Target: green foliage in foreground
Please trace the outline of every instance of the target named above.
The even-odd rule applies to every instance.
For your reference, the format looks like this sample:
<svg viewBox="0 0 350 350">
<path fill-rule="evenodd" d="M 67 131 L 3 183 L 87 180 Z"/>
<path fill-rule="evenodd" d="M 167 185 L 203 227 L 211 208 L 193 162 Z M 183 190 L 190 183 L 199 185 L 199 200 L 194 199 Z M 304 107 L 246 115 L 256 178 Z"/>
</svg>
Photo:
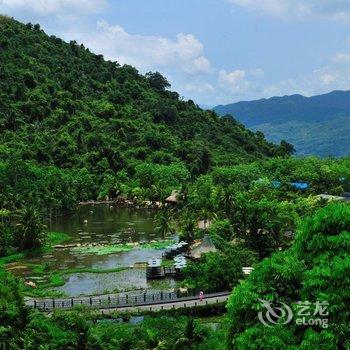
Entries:
<svg viewBox="0 0 350 350">
<path fill-rule="evenodd" d="M 315 216 L 303 220 L 299 227 L 294 245 L 288 250 L 274 254 L 256 266 L 249 278 L 236 287 L 228 303 L 228 313 L 230 330 L 227 338 L 230 347 L 234 349 L 279 349 L 283 348 L 292 349 L 336 349 L 349 347 L 349 319 L 348 315 L 350 272 L 349 250 L 350 242 L 350 207 L 344 204 L 331 204 L 317 212 Z M 165 316 L 145 319 L 142 325 L 94 323 L 90 313 L 54 313 L 51 317 L 32 311 L 26 310 L 17 282 L 7 273 L 0 271 L 0 279 L 5 282 L 0 285 L 0 311 L 1 323 L 0 342 L 11 345 L 15 349 L 36 349 L 42 346 L 52 349 L 155 349 L 225 349 L 225 330 L 220 328 L 215 332 L 187 318 Z M 296 313 L 298 301 L 327 301 L 329 305 L 328 328 L 324 328 L 319 325 L 300 326 L 293 322 L 284 325 L 281 321 L 269 328 L 258 321 L 258 311 L 265 311 L 258 298 L 276 302 L 281 301 L 287 303 Z M 211 268 L 221 258 L 208 255 L 204 262 Z M 231 265 L 227 259 L 226 267 L 222 265 L 222 271 L 227 271 L 227 266 Z M 252 255 L 245 254 L 250 260 Z M 234 259 L 234 252 L 230 258 Z"/>
<path fill-rule="evenodd" d="M 137 350 L 146 349 L 224 349 L 226 331 L 224 326 L 218 325 L 218 329 L 214 332 L 209 326 L 204 325 L 190 317 L 166 315 L 162 316 L 146 316 L 142 323 L 137 325 L 130 323 L 113 323 L 109 322 L 112 318 L 102 319 L 99 323 L 93 313 L 82 310 L 70 312 L 54 312 L 51 316 L 35 311 L 31 311 L 25 307 L 16 281 L 8 274 L 0 271 L 1 280 L 6 282 L 6 286 L 0 285 L 0 320 L 1 324 L 0 343 L 11 349 L 86 349 L 133 349 Z M 131 319 L 126 314 L 124 318 Z"/>
<path fill-rule="evenodd" d="M 215 252 L 204 254 L 199 261 L 191 263 L 184 269 L 183 274 L 185 279 L 183 283 L 192 288 L 213 292 L 220 291 L 230 291 L 235 287 L 244 276 L 242 270 L 242 266 L 251 266 L 256 260 L 254 253 L 244 248 L 237 246 L 235 247 L 229 246 L 222 251 L 217 253 Z"/>
<path fill-rule="evenodd" d="M 349 291 L 350 279 L 350 206 L 343 204 L 331 204 L 323 209 L 319 210 L 315 216 L 304 220 L 299 227 L 293 247 L 284 252 L 274 254 L 258 265 L 247 280 L 236 288 L 229 301 L 228 306 L 230 321 L 230 332 L 229 341 L 233 349 L 246 349 L 247 343 L 253 349 L 279 349 L 283 348 L 294 349 L 346 349 L 350 347 L 349 341 L 350 337 L 349 309 L 350 297 Z M 258 311 L 265 311 L 258 299 L 263 299 L 273 302 L 286 302 L 296 313 L 298 301 L 308 301 L 312 303 L 325 301 L 329 303 L 328 329 L 318 325 L 299 326 L 293 321 L 283 326 L 282 322 L 267 328 L 258 321 Z"/>
</svg>

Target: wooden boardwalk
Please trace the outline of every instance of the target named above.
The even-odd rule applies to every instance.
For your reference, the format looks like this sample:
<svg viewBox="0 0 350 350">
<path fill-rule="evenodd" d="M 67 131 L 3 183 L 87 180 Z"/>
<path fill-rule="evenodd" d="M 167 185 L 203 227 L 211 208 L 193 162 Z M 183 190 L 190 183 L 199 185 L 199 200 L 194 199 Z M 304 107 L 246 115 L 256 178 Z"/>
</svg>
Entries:
<svg viewBox="0 0 350 350">
<path fill-rule="evenodd" d="M 126 310 L 145 309 L 154 311 L 164 309 L 184 307 L 194 307 L 206 304 L 211 304 L 226 301 L 231 292 L 220 292 L 208 294 L 205 293 L 203 301 L 199 301 L 198 294 L 194 292 L 185 296 L 179 296 L 174 292 L 162 291 L 158 293 L 133 293 L 113 295 L 88 296 L 79 298 L 70 298 L 38 299 L 26 298 L 26 305 L 40 310 L 49 312 L 55 309 L 69 310 L 75 307 L 84 305 L 85 307 L 93 309 L 99 309 L 104 311 L 117 309 L 121 311 Z"/>
<path fill-rule="evenodd" d="M 107 314 L 112 312 L 116 310 L 123 312 L 123 311 L 128 312 L 133 311 L 131 312 L 142 311 L 157 311 L 174 309 L 185 308 L 192 308 L 199 307 L 207 305 L 214 305 L 220 303 L 226 303 L 231 293 L 224 294 L 216 295 L 209 295 L 203 298 L 202 302 L 197 298 L 182 300 L 173 301 L 165 303 L 158 303 L 145 305 L 122 307 L 115 309 L 98 309 L 103 314 Z"/>
</svg>

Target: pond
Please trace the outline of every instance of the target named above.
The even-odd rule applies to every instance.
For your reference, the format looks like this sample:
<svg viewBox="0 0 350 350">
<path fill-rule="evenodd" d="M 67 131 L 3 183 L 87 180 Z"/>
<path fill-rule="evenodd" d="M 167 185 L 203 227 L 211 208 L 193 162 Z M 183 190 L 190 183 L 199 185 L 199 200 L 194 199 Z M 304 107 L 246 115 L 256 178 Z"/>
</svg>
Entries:
<svg viewBox="0 0 350 350">
<path fill-rule="evenodd" d="M 154 231 L 154 221 L 155 211 L 153 210 L 116 207 L 105 204 L 89 205 L 82 205 L 77 212 L 71 215 L 59 217 L 47 225 L 49 231 L 63 232 L 68 234 L 72 237 L 67 243 L 79 243 L 83 245 L 88 243 L 111 244 L 121 243 L 144 242 L 163 239 Z M 162 250 L 136 248 L 131 250 L 102 255 L 86 253 L 82 253 L 75 249 L 56 249 L 51 253 L 36 260 L 41 263 L 44 260 L 49 260 L 52 268 L 56 270 L 61 270 L 81 268 L 106 269 L 111 269 L 119 267 L 133 266 L 136 263 L 145 262 L 152 257 L 161 257 Z M 35 262 L 36 258 L 31 261 Z"/>
<path fill-rule="evenodd" d="M 70 296 L 75 297 L 86 294 L 90 295 L 132 290 L 148 289 L 157 290 L 158 288 L 157 281 L 147 281 L 145 269 L 137 268 L 133 269 L 127 269 L 119 272 L 101 273 L 79 273 L 67 275 L 65 277 L 65 285 L 52 289 L 58 291 Z M 170 288 L 176 286 L 176 281 L 168 279 L 163 281 L 163 287 Z"/>
<path fill-rule="evenodd" d="M 164 239 L 156 234 L 154 220 L 155 210 L 129 208 L 113 206 L 106 204 L 89 204 L 80 206 L 76 212 L 70 215 L 62 216 L 56 218 L 47 224 L 47 230 L 66 233 L 72 238 L 64 244 L 80 244 L 84 246 L 88 244 L 100 244 L 104 245 L 130 243 L 142 243 Z M 26 263 L 35 264 L 47 263 L 52 271 L 58 271 L 62 272 L 73 269 L 91 269 L 100 270 L 115 269 L 121 267 L 131 267 L 138 263 L 144 263 L 153 257 L 161 257 L 164 250 L 147 247 L 146 249 L 139 246 L 129 250 L 112 253 L 107 253 L 100 254 L 83 252 L 76 248 L 55 249 L 48 254 L 41 255 L 22 261 L 21 266 Z M 146 288 L 151 287 L 147 281 L 144 269 L 130 269 L 119 272 L 103 273 L 76 273 L 63 276 L 67 284 L 55 289 L 70 295 L 101 293 L 108 290 L 138 288 Z M 13 273 L 21 272 L 21 269 L 13 268 Z M 173 236 L 166 239 L 177 239 Z"/>
<path fill-rule="evenodd" d="M 136 242 L 149 241 L 158 237 L 154 230 L 154 222 L 155 210 L 145 209 L 137 209 L 126 207 L 120 207 L 107 204 L 89 204 L 87 205 L 81 205 L 74 214 L 63 216 L 59 216 L 47 224 L 49 231 L 55 231 L 68 233 L 72 237 L 71 242 L 88 243 L 97 241 L 101 243 L 132 242 Z"/>
</svg>

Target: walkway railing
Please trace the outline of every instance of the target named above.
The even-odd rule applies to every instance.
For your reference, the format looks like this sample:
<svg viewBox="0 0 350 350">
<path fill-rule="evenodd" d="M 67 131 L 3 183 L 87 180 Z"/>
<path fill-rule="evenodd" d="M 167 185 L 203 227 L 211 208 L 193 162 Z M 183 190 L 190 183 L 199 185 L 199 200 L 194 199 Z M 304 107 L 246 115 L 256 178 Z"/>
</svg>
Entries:
<svg viewBox="0 0 350 350">
<path fill-rule="evenodd" d="M 27 305 L 34 308 L 44 311 L 51 311 L 54 309 L 63 309 L 67 310 L 82 305 L 89 308 L 106 309 L 131 307 L 158 304 L 165 304 L 190 300 L 197 300 L 199 291 L 192 290 L 184 295 L 179 295 L 178 293 L 169 291 L 162 291 L 155 293 L 147 293 L 135 294 L 133 293 L 120 295 L 109 295 L 74 298 L 64 298 L 42 299 L 32 299 L 27 301 Z M 204 298 L 209 298 L 229 295 L 230 292 L 223 291 L 225 292 L 220 292 L 208 294 L 204 293 Z"/>
</svg>

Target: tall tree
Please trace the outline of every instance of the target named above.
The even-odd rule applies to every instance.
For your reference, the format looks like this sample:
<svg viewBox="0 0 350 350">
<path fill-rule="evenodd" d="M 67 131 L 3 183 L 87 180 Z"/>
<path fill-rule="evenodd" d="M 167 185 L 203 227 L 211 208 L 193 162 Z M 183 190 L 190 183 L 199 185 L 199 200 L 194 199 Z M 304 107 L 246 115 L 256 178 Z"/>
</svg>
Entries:
<svg viewBox="0 0 350 350">
<path fill-rule="evenodd" d="M 44 229 L 43 220 L 41 216 L 37 210 L 32 207 L 28 206 L 20 210 L 16 215 L 17 219 L 17 238 L 18 245 L 21 250 L 36 248 L 40 247 L 42 245 L 44 237 Z"/>
<path fill-rule="evenodd" d="M 173 214 L 171 209 L 167 207 L 158 212 L 158 213 L 156 217 L 156 231 L 165 239 L 168 234 L 173 234 L 175 231 L 173 220 Z"/>
</svg>

